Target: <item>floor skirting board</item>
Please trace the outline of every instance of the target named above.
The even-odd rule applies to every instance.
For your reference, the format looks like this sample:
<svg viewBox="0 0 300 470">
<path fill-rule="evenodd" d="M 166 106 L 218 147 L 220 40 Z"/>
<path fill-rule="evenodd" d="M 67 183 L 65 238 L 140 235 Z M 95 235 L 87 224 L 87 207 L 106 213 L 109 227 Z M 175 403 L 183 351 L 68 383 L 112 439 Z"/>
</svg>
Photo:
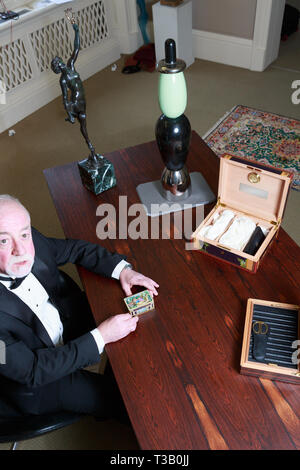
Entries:
<svg viewBox="0 0 300 470">
<path fill-rule="evenodd" d="M 253 41 L 252 40 L 203 31 L 197 30 L 193 30 L 193 51 L 196 58 L 202 59 L 239 67 L 250 69 L 251 65 L 252 45 Z"/>
</svg>

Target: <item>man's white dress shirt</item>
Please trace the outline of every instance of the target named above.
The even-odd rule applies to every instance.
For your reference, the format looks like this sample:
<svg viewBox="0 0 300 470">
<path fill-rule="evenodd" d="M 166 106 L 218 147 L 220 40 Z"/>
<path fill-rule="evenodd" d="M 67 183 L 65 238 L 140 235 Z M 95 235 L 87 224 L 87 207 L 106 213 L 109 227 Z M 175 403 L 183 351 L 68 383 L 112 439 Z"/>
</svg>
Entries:
<svg viewBox="0 0 300 470">
<path fill-rule="evenodd" d="M 63 344 L 63 326 L 58 311 L 49 300 L 49 296 L 45 289 L 34 275 L 31 272 L 23 281 L 20 286 L 11 291 L 20 298 L 37 316 L 42 323 L 50 337 L 54 345 L 58 346 Z M 99 330 L 96 328 L 90 332 L 93 336 L 97 345 L 100 354 L 102 353 L 105 345 L 104 341 Z M 115 268 L 111 277 L 118 280 L 121 272 L 126 266 L 130 265 L 123 259 Z M 1 280 L 0 282 L 8 289 L 10 290 L 11 281 L 7 281 Z M 1 276 L 10 277 L 2 273 Z"/>
</svg>

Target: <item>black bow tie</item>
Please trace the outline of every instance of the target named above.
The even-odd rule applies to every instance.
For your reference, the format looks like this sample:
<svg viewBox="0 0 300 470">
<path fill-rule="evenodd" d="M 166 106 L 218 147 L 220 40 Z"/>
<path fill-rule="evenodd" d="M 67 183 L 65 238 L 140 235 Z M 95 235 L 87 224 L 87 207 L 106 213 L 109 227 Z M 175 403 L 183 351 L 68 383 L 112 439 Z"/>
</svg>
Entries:
<svg viewBox="0 0 300 470">
<path fill-rule="evenodd" d="M 20 278 L 16 278 L 14 279 L 10 277 L 6 277 L 0 276 L 0 280 L 5 281 L 11 281 L 12 283 L 10 287 L 10 289 L 15 289 L 20 286 L 23 281 L 27 276 L 22 277 Z"/>
</svg>

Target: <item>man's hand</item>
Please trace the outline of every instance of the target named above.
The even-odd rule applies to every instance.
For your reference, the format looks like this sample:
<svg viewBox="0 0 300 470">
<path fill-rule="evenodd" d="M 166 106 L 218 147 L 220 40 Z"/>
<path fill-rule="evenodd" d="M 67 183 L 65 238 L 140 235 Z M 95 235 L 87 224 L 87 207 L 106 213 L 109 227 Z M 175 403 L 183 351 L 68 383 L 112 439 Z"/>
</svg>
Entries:
<svg viewBox="0 0 300 470">
<path fill-rule="evenodd" d="M 149 278 L 131 269 L 125 267 L 121 272 L 120 277 L 120 282 L 123 289 L 127 297 L 128 296 L 132 295 L 131 288 L 136 285 L 143 286 L 150 291 L 152 295 L 158 295 L 156 288 L 160 287 L 156 282 Z"/>
<path fill-rule="evenodd" d="M 133 317 L 129 313 L 121 314 L 113 316 L 109 318 L 103 322 L 97 327 L 103 339 L 105 344 L 117 341 L 128 335 L 131 332 L 135 331 L 137 324 L 138 320 L 137 316 Z"/>
</svg>

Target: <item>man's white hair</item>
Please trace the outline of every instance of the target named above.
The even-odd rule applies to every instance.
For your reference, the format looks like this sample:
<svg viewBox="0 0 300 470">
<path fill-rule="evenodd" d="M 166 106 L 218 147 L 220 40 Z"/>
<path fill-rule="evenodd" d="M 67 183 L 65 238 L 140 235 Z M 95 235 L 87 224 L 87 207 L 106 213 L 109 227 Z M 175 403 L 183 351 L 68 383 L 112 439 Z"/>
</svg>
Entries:
<svg viewBox="0 0 300 470">
<path fill-rule="evenodd" d="M 22 207 L 27 213 L 30 218 L 30 216 L 29 212 L 26 208 L 17 198 L 11 195 L 7 194 L 0 194 L 0 206 L 1 204 L 1 203 L 10 202 L 8 201 L 14 202 Z"/>
</svg>

